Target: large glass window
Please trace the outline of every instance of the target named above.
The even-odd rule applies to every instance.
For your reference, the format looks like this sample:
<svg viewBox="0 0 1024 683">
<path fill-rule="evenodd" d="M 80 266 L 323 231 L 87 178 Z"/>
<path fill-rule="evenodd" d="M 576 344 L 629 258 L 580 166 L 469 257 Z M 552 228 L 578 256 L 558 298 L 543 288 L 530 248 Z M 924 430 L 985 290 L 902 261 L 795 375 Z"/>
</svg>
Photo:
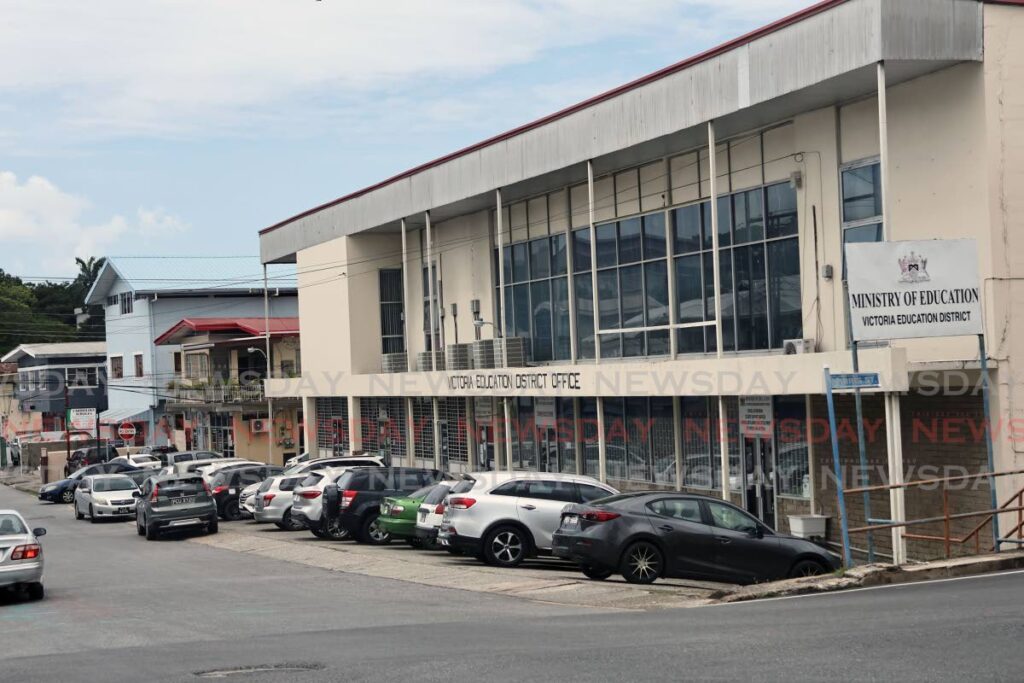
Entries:
<svg viewBox="0 0 1024 683">
<path fill-rule="evenodd" d="M 673 431 L 673 410 L 671 398 L 655 398 L 631 397 L 627 398 L 607 398 L 603 400 L 606 438 L 607 476 L 611 479 L 628 480 L 650 483 L 673 484 L 675 480 L 675 455 Z"/>
<path fill-rule="evenodd" d="M 382 348 L 382 353 L 399 353 L 405 351 L 403 323 L 403 296 L 402 273 L 401 269 L 380 269 L 379 274 L 379 293 Z"/>
<path fill-rule="evenodd" d="M 858 162 L 842 169 L 841 174 L 842 195 L 843 243 L 844 247 L 843 256 L 842 275 L 844 282 L 846 278 L 845 245 L 852 243 L 875 242 L 882 241 L 882 194 L 879 162 Z"/>
<path fill-rule="evenodd" d="M 718 222 L 723 351 L 738 351 L 781 348 L 784 339 L 802 336 L 800 299 L 799 256 L 795 191 L 785 182 L 720 197 Z M 711 213 L 709 200 L 676 209 L 672 213 L 677 324 L 715 321 L 713 258 L 710 235 Z M 716 335 L 714 325 L 676 330 L 678 352 L 682 354 L 715 351 Z"/>
<path fill-rule="evenodd" d="M 805 498 L 810 498 L 809 467 L 809 457 L 807 435 L 807 420 L 805 399 L 801 396 L 780 396 L 775 398 L 773 407 L 776 456 L 777 495 Z"/>
</svg>

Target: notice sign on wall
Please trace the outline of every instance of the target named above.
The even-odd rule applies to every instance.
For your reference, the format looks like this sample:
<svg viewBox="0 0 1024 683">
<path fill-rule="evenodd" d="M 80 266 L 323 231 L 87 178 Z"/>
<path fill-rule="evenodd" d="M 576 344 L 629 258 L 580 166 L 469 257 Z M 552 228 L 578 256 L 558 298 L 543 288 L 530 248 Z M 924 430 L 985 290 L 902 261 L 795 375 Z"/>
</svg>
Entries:
<svg viewBox="0 0 1024 683">
<path fill-rule="evenodd" d="M 983 333 L 976 242 L 971 239 L 957 239 L 846 244 L 846 257 L 852 334 L 856 341 L 948 336 L 975 335 Z"/>
<path fill-rule="evenodd" d="M 773 411 L 771 396 L 740 396 L 739 401 L 739 422 L 740 434 L 745 437 L 770 439 L 772 435 Z"/>
<path fill-rule="evenodd" d="M 95 433 L 96 419 L 96 408 L 71 408 L 69 411 L 69 420 L 71 430 L 91 433 Z"/>
</svg>

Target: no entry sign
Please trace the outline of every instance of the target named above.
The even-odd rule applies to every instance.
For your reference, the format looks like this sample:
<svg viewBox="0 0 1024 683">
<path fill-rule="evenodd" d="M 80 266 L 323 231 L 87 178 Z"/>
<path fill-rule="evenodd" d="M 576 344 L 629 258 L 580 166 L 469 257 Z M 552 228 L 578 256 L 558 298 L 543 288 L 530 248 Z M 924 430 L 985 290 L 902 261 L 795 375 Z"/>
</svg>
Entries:
<svg viewBox="0 0 1024 683">
<path fill-rule="evenodd" d="M 135 438 L 137 431 L 135 425 L 129 422 L 123 422 L 118 426 L 117 433 L 120 438 L 127 441 Z"/>
</svg>

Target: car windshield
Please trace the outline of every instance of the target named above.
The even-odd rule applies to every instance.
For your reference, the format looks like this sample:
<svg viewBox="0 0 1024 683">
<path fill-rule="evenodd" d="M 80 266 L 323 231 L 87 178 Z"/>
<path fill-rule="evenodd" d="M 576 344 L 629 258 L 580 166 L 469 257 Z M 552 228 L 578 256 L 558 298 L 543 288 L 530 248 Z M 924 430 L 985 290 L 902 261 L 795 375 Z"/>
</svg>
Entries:
<svg viewBox="0 0 1024 683">
<path fill-rule="evenodd" d="M 133 490 L 137 487 L 134 482 L 127 478 L 112 478 L 108 479 L 96 479 L 93 483 L 93 489 L 95 492 L 124 491 Z"/>
<path fill-rule="evenodd" d="M 15 515 L 7 513 L 0 513 L 0 535 L 5 535 L 24 534 L 28 532 L 21 518 Z"/>
</svg>

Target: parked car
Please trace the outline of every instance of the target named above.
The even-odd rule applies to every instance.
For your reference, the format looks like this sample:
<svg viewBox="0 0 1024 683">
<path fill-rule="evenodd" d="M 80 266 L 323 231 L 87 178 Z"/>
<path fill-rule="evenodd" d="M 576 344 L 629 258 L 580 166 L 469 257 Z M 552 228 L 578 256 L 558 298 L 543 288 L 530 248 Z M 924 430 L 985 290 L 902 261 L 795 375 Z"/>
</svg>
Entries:
<svg viewBox="0 0 1024 683">
<path fill-rule="evenodd" d="M 445 506 L 444 502 L 454 486 L 456 482 L 442 482 L 433 488 L 420 503 L 416 520 L 415 535 L 425 549 L 431 550 L 437 548 L 437 537 L 442 521 Z"/>
<path fill-rule="evenodd" d="M 151 469 L 155 470 L 161 468 L 162 464 L 159 458 L 150 454 L 137 453 L 114 457 L 109 462 L 121 462 L 142 469 Z"/>
<path fill-rule="evenodd" d="M 110 461 L 118 456 L 119 454 L 116 448 L 109 444 L 103 444 L 105 445 L 88 447 L 75 450 L 65 463 L 64 470 L 65 478 L 73 472 L 81 468 L 86 466 Z"/>
<path fill-rule="evenodd" d="M 322 518 L 325 525 L 336 525 L 344 529 L 358 542 L 376 544 L 390 543 L 391 537 L 379 524 L 380 504 L 386 498 L 400 495 L 405 496 L 425 486 L 434 484 L 449 478 L 440 470 L 397 467 L 390 468 L 368 467 L 356 467 L 345 472 L 336 483 L 325 486 Z"/>
<path fill-rule="evenodd" d="M 285 474 L 296 474 L 338 467 L 356 467 L 360 466 L 381 467 L 385 466 L 383 459 L 378 456 L 344 456 L 340 457 L 334 457 L 311 459 L 293 466 L 286 469 Z"/>
<path fill-rule="evenodd" d="M 402 540 L 416 547 L 423 547 L 424 539 L 417 534 L 417 521 L 420 516 L 420 508 L 429 495 L 444 497 L 454 483 L 449 481 L 435 484 L 430 484 L 406 496 L 395 496 L 385 498 L 380 506 L 379 526 L 390 535 L 392 539 Z"/>
<path fill-rule="evenodd" d="M 562 509 L 566 504 L 586 502 L 616 494 L 616 490 L 589 477 L 577 475 L 530 472 L 484 472 L 462 475 L 466 482 L 456 487 L 448 497 L 438 538 L 441 544 L 474 556 L 494 566 L 515 567 L 529 556 L 551 553 L 552 535 L 559 527 Z"/>
<path fill-rule="evenodd" d="M 273 522 L 278 528 L 289 531 L 297 531 L 303 528 L 292 516 L 292 491 L 308 475 L 304 473 L 290 474 L 286 472 L 279 475 L 267 478 L 259 488 L 255 496 L 254 513 L 254 519 L 260 523 Z"/>
<path fill-rule="evenodd" d="M 217 506 L 207 486 L 201 476 L 191 475 L 169 475 L 148 479 L 139 495 L 136 511 L 137 533 L 149 540 L 156 540 L 163 531 L 203 527 L 209 535 L 218 532 Z"/>
<path fill-rule="evenodd" d="M 342 540 L 348 536 L 347 531 L 336 526 L 329 529 L 321 525 L 322 504 L 323 500 L 322 496 L 324 489 L 327 485 L 335 482 L 349 468 L 325 468 L 325 469 L 307 472 L 305 477 L 295 488 L 292 492 L 292 519 L 303 528 L 310 530 L 317 538 L 329 538 L 335 540 Z"/>
<path fill-rule="evenodd" d="M 259 485 L 269 476 L 273 476 L 281 473 L 282 467 L 260 464 L 242 464 L 237 467 L 225 468 L 213 473 L 209 481 L 211 492 L 217 505 L 218 513 L 223 519 L 234 521 L 241 519 L 242 514 L 239 502 L 242 490 L 251 485 Z"/>
<path fill-rule="evenodd" d="M 44 598 L 44 588 L 42 582 L 44 563 L 43 551 L 39 539 L 47 533 L 43 527 L 30 530 L 25 520 L 16 510 L 0 510 L 0 547 L 5 548 L 0 553 L 0 587 L 10 590 L 24 590 L 30 599 L 37 600 Z"/>
<path fill-rule="evenodd" d="M 233 458 L 227 458 L 214 454 L 215 457 L 179 460 L 167 466 L 160 470 L 161 474 L 190 474 L 194 473 L 202 475 L 198 470 L 207 465 L 226 462 L 231 463 L 246 462 L 246 461 Z M 171 457 L 181 454 L 170 454 Z"/>
<path fill-rule="evenodd" d="M 255 498 L 263 481 L 249 485 L 240 491 L 239 498 L 239 506 L 240 512 L 243 518 L 253 518 L 255 511 Z"/>
<path fill-rule="evenodd" d="M 193 462 L 197 460 L 210 460 L 219 459 L 225 457 L 220 453 L 203 450 L 195 450 L 193 451 L 171 452 L 164 453 L 161 459 L 164 463 L 165 467 L 175 465 L 186 462 Z M 159 458 L 161 454 L 157 454 Z"/>
<path fill-rule="evenodd" d="M 778 533 L 741 509 L 727 502 L 706 496 L 660 492 L 625 494 L 583 504 L 567 505 L 561 516 L 561 524 L 553 539 L 555 555 L 577 562 L 587 577 L 600 580 L 618 572 L 629 582 L 647 584 L 663 577 L 688 577 L 745 583 L 827 573 L 842 566 L 839 557 L 809 541 Z"/>
<path fill-rule="evenodd" d="M 284 465 L 286 469 L 305 462 L 309 461 L 312 457 L 311 452 L 307 451 L 291 458 L 285 461 Z"/>
<path fill-rule="evenodd" d="M 234 458 L 224 458 L 206 462 L 199 461 L 186 467 L 187 472 L 193 472 L 201 475 L 209 483 L 214 475 L 221 471 L 245 467 L 253 465 L 266 466 L 266 464 L 261 462 L 244 459 Z"/>
<path fill-rule="evenodd" d="M 137 498 L 136 493 L 140 490 L 138 486 L 130 477 L 120 474 L 97 474 L 83 477 L 76 489 L 74 494 L 73 511 L 77 520 L 83 520 L 87 514 L 93 524 L 103 518 L 126 518 L 134 515 Z"/>
<path fill-rule="evenodd" d="M 43 485 L 38 491 L 38 499 L 49 502 L 71 504 L 74 500 L 75 489 L 82 477 L 97 474 L 122 473 L 127 474 L 143 471 L 138 468 L 122 463 L 99 463 L 78 469 L 65 479 Z"/>
</svg>

